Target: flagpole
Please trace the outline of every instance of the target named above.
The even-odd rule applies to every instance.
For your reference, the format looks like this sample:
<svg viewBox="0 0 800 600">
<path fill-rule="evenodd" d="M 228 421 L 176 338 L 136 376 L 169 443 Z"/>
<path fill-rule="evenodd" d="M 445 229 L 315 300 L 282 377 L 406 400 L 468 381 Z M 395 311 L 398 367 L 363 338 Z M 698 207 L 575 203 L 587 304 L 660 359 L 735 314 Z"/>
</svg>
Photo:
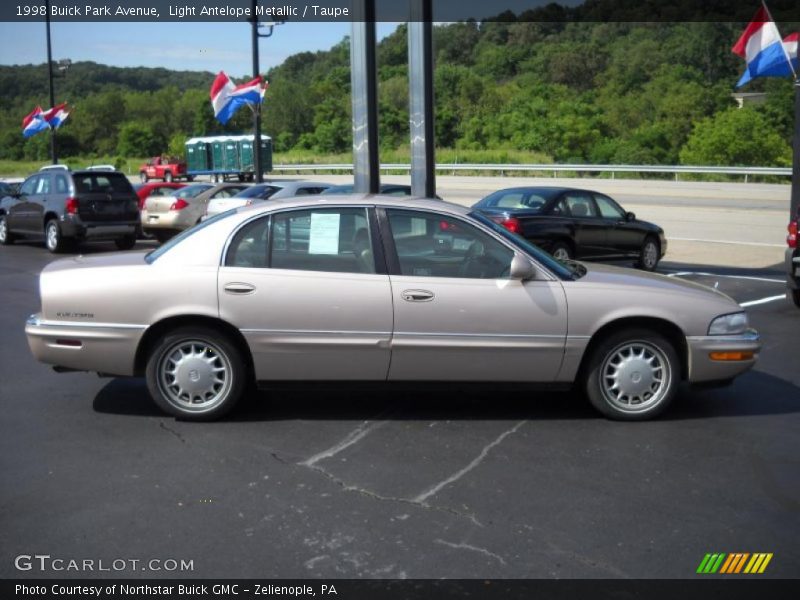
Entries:
<svg viewBox="0 0 800 600">
<path fill-rule="evenodd" d="M 55 107 L 54 96 L 54 89 L 52 67 L 52 54 L 51 43 L 50 20 L 50 0 L 45 0 L 46 15 L 45 13 L 46 27 L 47 55 L 47 65 L 49 88 L 50 108 Z M 51 159 L 53 164 L 58 164 L 56 148 L 56 131 L 54 127 L 49 126 L 50 133 Z"/>
<path fill-rule="evenodd" d="M 798 210 L 800 210 L 800 79 L 795 78 L 793 83 L 794 87 L 794 124 L 793 147 L 792 172 L 792 179 L 790 203 L 790 219 L 794 219 L 798 214 Z"/>
</svg>

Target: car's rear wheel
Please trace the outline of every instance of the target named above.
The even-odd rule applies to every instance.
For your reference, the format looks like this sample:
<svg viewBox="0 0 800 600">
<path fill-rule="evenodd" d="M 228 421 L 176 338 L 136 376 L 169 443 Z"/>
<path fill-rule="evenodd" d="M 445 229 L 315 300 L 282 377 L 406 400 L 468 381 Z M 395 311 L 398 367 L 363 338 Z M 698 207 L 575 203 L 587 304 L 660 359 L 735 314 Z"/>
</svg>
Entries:
<svg viewBox="0 0 800 600">
<path fill-rule="evenodd" d="M 649 235 L 643 243 L 641 248 L 637 265 L 641 270 L 651 271 L 655 270 L 660 259 L 660 247 L 658 241 Z"/>
<path fill-rule="evenodd" d="M 166 412 L 180 419 L 202 421 L 217 419 L 229 412 L 239 400 L 247 388 L 247 367 L 241 352 L 229 338 L 214 329 L 199 327 L 182 327 L 169 333 L 159 340 L 149 357 L 146 369 L 146 378 L 149 391 L 157 405 Z"/>
<path fill-rule="evenodd" d="M 141 172 L 140 173 L 140 181 L 143 183 L 147 183 L 149 179 L 147 173 L 143 171 Z"/>
<path fill-rule="evenodd" d="M 174 233 L 170 231 L 161 230 L 157 230 L 152 232 L 154 236 L 159 243 L 164 243 L 174 237 Z"/>
<path fill-rule="evenodd" d="M 556 242 L 552 247 L 551 251 L 551 255 L 558 260 L 570 260 L 574 257 L 574 253 L 570 245 L 564 242 Z"/>
<path fill-rule="evenodd" d="M 55 219 L 50 219 L 45 226 L 45 247 L 52 253 L 61 253 L 66 251 L 69 245 L 69 241 L 63 237 L 58 221 Z"/>
<path fill-rule="evenodd" d="M 0 214 L 0 245 L 9 245 L 13 243 L 15 238 L 9 230 L 7 220 L 7 216 L 4 214 Z"/>
<path fill-rule="evenodd" d="M 661 335 L 645 329 L 629 329 L 614 333 L 602 340 L 593 350 L 585 371 L 584 386 L 591 404 L 606 417 L 619 420 L 646 420 L 661 414 L 673 399 L 680 380 L 680 363 L 677 352 L 671 343 Z"/>
<path fill-rule="evenodd" d="M 136 235 L 130 235 L 115 240 L 115 243 L 118 249 L 123 251 L 132 249 L 135 245 L 136 241 Z"/>
<path fill-rule="evenodd" d="M 792 289 L 794 290 L 789 290 L 789 294 L 792 300 L 796 307 L 800 308 L 800 289 Z"/>
<path fill-rule="evenodd" d="M 170 183 L 173 181 L 173 176 L 171 172 L 170 171 L 166 171 L 164 177 L 165 182 Z"/>
</svg>

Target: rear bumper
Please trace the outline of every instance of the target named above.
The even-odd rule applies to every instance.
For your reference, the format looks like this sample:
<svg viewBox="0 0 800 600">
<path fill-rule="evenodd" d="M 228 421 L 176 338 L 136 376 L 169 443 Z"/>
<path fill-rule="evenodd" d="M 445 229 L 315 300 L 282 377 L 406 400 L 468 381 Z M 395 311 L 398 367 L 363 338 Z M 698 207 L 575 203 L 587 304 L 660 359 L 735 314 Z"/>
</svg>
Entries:
<svg viewBox="0 0 800 600">
<path fill-rule="evenodd" d="M 141 215 L 141 225 L 143 230 L 171 230 L 186 229 L 192 224 L 186 216 L 184 216 L 183 211 L 173 211 L 156 213 L 152 213 L 143 208 Z"/>
<path fill-rule="evenodd" d="M 800 249 L 787 248 L 785 252 L 785 267 L 787 275 L 787 284 L 788 288 L 793 290 L 800 289 Z"/>
<path fill-rule="evenodd" d="M 136 235 L 137 230 L 139 223 L 135 221 L 120 221 L 89 223 L 73 218 L 63 218 L 60 224 L 62 235 L 70 238 L 95 239 L 93 240 L 114 239 Z"/>
<path fill-rule="evenodd" d="M 730 380 L 752 368 L 757 360 L 761 345 L 759 334 L 754 330 L 749 330 L 743 334 L 732 336 L 693 336 L 687 337 L 688 354 L 688 382 L 693 383 L 705 383 Z M 711 353 L 721 353 L 723 352 L 731 353 L 736 352 L 752 353 L 752 358 L 741 360 L 716 360 L 710 357 Z"/>
<path fill-rule="evenodd" d="M 91 323 L 43 320 L 40 315 L 33 315 L 27 319 L 25 330 L 31 352 L 38 361 L 55 366 L 73 370 L 98 372 L 124 376 L 133 375 L 135 353 L 146 327 L 142 325 L 107 323 Z"/>
</svg>

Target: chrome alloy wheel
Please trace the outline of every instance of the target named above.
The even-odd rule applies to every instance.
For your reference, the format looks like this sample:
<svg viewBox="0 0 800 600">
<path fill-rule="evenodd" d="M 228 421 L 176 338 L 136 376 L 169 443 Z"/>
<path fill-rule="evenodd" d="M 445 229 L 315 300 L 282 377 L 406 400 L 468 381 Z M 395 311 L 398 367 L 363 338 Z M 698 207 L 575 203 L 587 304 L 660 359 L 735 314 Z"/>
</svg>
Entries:
<svg viewBox="0 0 800 600">
<path fill-rule="evenodd" d="M 48 223 L 46 233 L 46 243 L 47 247 L 51 252 L 57 248 L 59 241 L 59 235 L 58 226 L 56 222 L 52 221 Z"/>
<path fill-rule="evenodd" d="M 180 410 L 199 413 L 211 410 L 225 400 L 231 389 L 233 376 L 230 362 L 226 354 L 213 344 L 200 340 L 182 340 L 168 349 L 162 354 L 157 367 L 158 379 L 158 386 L 165 399 Z"/>
<path fill-rule="evenodd" d="M 8 237 L 8 230 L 6 218 L 4 216 L 0 218 L 0 243 L 5 243 Z"/>
<path fill-rule="evenodd" d="M 571 259 L 568 250 L 562 246 L 555 248 L 552 256 L 556 259 L 562 261 Z"/>
<path fill-rule="evenodd" d="M 642 253 L 642 264 L 646 269 L 651 270 L 655 267 L 658 261 L 658 248 L 656 243 L 652 241 L 647 241 L 644 246 Z"/>
<path fill-rule="evenodd" d="M 669 361 L 663 351 L 653 344 L 643 341 L 628 341 L 618 346 L 607 355 L 600 369 L 600 388 L 607 401 L 622 412 L 639 412 L 648 410 L 661 401 L 669 389 L 672 375 Z"/>
</svg>

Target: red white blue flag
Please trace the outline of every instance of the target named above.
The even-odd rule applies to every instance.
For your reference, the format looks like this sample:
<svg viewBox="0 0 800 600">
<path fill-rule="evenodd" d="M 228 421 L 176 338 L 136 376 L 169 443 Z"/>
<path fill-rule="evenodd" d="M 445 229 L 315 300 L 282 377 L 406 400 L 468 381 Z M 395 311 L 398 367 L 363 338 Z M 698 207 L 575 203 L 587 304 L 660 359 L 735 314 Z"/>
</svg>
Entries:
<svg viewBox="0 0 800 600">
<path fill-rule="evenodd" d="M 25 116 L 22 122 L 22 132 L 24 137 L 27 138 L 32 136 L 39 132 L 50 128 L 47 122 L 43 117 L 43 111 L 38 105 L 32 112 Z"/>
<path fill-rule="evenodd" d="M 62 103 L 46 111 L 41 112 L 44 119 L 52 129 L 57 129 L 66 119 L 69 115 L 69 111 L 66 103 Z"/>
<path fill-rule="evenodd" d="M 793 34 L 782 40 L 777 27 L 770 17 L 765 5 L 761 6 L 732 49 L 733 52 L 746 60 L 748 66 L 736 86 L 738 88 L 758 77 L 782 77 L 795 75 L 795 71 L 797 63 L 797 35 Z"/>
<path fill-rule="evenodd" d="M 221 71 L 214 80 L 210 90 L 210 96 L 215 116 L 224 126 L 240 107 L 247 104 L 253 107 L 260 105 L 263 101 L 267 85 L 260 76 L 238 86 L 233 83 L 225 73 Z"/>
</svg>

